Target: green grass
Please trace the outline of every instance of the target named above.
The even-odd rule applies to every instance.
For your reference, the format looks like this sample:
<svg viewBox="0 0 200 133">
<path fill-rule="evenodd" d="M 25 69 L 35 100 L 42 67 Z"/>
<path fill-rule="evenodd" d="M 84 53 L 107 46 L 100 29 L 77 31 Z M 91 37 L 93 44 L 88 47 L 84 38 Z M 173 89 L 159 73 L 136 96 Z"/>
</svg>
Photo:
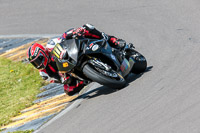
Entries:
<svg viewBox="0 0 200 133">
<path fill-rule="evenodd" d="M 32 101 L 36 99 L 36 94 L 40 93 L 39 92 L 39 88 L 45 84 L 45 83 L 41 78 L 39 75 L 38 70 L 37 70 L 30 64 L 26 64 L 19 62 L 12 62 L 11 60 L 0 58 L 0 126 L 4 126 L 10 122 L 10 118 L 19 114 L 21 110 L 32 105 Z"/>
<path fill-rule="evenodd" d="M 35 130 L 28 130 L 24 131 L 20 131 L 8 132 L 9 133 L 31 133 Z"/>
</svg>

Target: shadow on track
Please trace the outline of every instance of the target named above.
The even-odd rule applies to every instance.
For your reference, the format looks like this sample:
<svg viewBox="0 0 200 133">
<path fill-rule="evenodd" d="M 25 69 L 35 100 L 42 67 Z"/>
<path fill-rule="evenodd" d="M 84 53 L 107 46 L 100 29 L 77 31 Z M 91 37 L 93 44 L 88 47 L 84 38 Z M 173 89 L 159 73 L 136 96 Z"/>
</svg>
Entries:
<svg viewBox="0 0 200 133">
<path fill-rule="evenodd" d="M 144 72 L 140 74 L 131 74 L 133 73 L 129 74 L 130 75 L 126 78 L 127 84 L 126 86 L 130 85 L 128 84 L 130 83 L 141 77 L 143 74 L 148 72 L 152 70 L 151 69 L 154 67 L 152 66 L 150 66 L 146 68 L 145 72 Z"/>
<path fill-rule="evenodd" d="M 83 94 L 78 97 L 75 99 L 70 102 L 72 102 L 78 99 L 89 99 L 100 96 L 101 95 L 107 95 L 121 90 L 125 88 L 125 87 L 121 89 L 114 89 L 103 86 L 99 87 Z M 132 74 L 129 75 L 126 80 L 127 80 L 127 84 L 126 86 L 130 85 L 128 84 L 134 81 L 139 78 L 145 73 L 151 71 L 151 70 L 153 67 L 154 66 L 149 66 L 144 73 L 139 74 L 138 75 Z"/>
</svg>

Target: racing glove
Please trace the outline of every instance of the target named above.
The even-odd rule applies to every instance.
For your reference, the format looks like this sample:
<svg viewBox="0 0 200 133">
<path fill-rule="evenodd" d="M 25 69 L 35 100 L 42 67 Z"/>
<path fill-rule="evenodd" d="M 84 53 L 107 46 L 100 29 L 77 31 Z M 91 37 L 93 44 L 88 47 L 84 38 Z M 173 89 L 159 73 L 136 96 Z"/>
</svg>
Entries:
<svg viewBox="0 0 200 133">
<path fill-rule="evenodd" d="M 72 80 L 71 76 L 65 73 L 60 73 L 59 71 L 60 79 L 62 84 L 69 84 L 73 81 Z"/>
</svg>

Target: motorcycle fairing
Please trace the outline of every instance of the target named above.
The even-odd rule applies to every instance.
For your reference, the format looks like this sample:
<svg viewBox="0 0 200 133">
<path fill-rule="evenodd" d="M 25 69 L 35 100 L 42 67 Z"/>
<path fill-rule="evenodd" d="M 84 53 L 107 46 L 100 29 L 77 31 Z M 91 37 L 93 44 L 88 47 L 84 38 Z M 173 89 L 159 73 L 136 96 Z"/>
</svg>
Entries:
<svg viewBox="0 0 200 133">
<path fill-rule="evenodd" d="M 59 71 L 65 73 L 70 71 L 75 67 L 77 63 L 78 53 L 78 49 L 74 42 L 74 40 L 67 40 L 59 44 L 56 44 L 56 45 L 52 51 L 51 53 L 58 58 L 54 58 L 55 61 Z M 69 58 L 67 59 L 60 59 L 61 51 L 62 53 L 63 49 L 65 49 L 69 50 L 68 55 Z"/>
<path fill-rule="evenodd" d="M 118 68 L 120 68 L 120 63 L 112 53 L 112 47 L 104 40 L 95 40 L 97 41 L 92 41 L 88 43 L 86 48 L 85 50 L 85 54 L 89 55 L 92 54 L 98 54 L 102 55 L 102 54 L 109 58 L 109 59 L 113 61 L 113 62 L 117 67 Z M 91 49 L 96 45 L 98 45 L 98 49 L 97 49 L 94 51 Z M 116 70 L 118 71 L 120 69 Z"/>
</svg>

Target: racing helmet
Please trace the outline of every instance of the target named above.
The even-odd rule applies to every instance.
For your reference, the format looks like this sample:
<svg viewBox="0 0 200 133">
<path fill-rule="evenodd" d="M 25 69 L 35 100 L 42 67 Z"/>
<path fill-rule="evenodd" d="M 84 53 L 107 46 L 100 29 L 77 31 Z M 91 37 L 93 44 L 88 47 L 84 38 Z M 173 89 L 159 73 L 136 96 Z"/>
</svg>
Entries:
<svg viewBox="0 0 200 133">
<path fill-rule="evenodd" d="M 42 45 L 37 43 L 33 43 L 35 44 L 32 44 L 29 48 L 27 52 L 27 56 L 29 61 L 35 68 L 43 70 L 44 69 L 45 69 L 49 61 L 49 53 L 47 49 Z"/>
</svg>

